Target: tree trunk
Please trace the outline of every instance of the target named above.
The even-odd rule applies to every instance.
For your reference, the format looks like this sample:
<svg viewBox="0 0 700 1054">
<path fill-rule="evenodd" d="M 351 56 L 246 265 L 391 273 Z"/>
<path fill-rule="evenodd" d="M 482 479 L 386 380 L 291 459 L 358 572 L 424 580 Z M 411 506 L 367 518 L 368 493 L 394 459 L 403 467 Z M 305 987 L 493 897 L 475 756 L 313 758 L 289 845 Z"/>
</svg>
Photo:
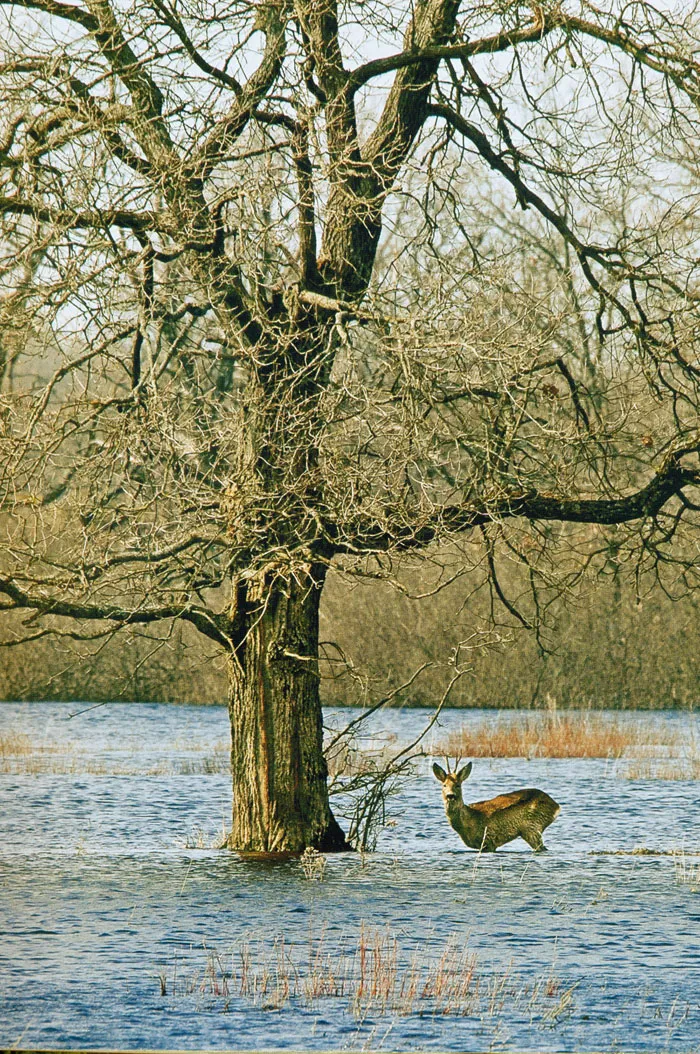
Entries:
<svg viewBox="0 0 700 1054">
<path fill-rule="evenodd" d="M 314 568 L 315 575 L 304 573 L 283 578 L 276 575 L 248 583 L 245 590 L 239 590 L 235 617 L 241 629 L 238 646 L 231 658 L 229 707 L 232 735 L 233 823 L 227 845 L 240 852 L 274 856 L 301 853 L 307 846 L 330 852 L 351 849 L 330 810 L 327 786 L 327 767 L 323 753 L 323 736 L 318 667 L 318 613 L 324 569 Z"/>
</svg>

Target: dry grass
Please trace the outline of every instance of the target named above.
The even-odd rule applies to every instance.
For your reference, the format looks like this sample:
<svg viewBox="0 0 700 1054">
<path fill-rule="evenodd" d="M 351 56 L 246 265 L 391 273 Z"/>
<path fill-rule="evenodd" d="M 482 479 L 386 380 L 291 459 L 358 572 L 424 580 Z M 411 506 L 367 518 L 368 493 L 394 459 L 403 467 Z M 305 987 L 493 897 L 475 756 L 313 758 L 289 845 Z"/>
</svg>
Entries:
<svg viewBox="0 0 700 1054">
<path fill-rule="evenodd" d="M 23 733 L 11 731 L 10 733 L 0 735 L 0 758 L 21 756 L 35 752 L 37 748 L 29 736 Z"/>
<path fill-rule="evenodd" d="M 655 758 L 644 758 L 631 760 L 619 767 L 618 775 L 624 778 L 632 780 L 649 780 L 686 781 L 700 779 L 700 754 L 697 743 L 693 741 L 686 748 L 684 756 L 680 757 L 659 759 Z"/>
<path fill-rule="evenodd" d="M 700 851 L 688 851 L 682 848 L 673 848 L 667 849 L 651 848 L 643 846 L 638 846 L 632 849 L 602 850 L 590 850 L 589 856 L 614 856 L 669 857 L 700 856 Z"/>
<path fill-rule="evenodd" d="M 674 857 L 674 876 L 677 883 L 687 886 L 691 893 L 696 893 L 700 892 L 700 863 L 692 859 L 695 854 L 688 854 L 682 852 Z"/>
<path fill-rule="evenodd" d="M 183 848 L 191 850 L 220 850 L 226 847 L 228 833 L 225 826 L 225 821 L 222 819 L 222 825 L 218 832 L 214 832 L 205 829 L 198 825 L 194 825 L 190 830 L 181 844 Z"/>
<path fill-rule="evenodd" d="M 440 955 L 419 951 L 408 957 L 402 955 L 397 937 L 389 931 L 362 928 L 353 946 L 344 940 L 329 948 L 324 937 L 310 939 L 306 948 L 288 944 L 282 936 L 270 944 L 245 942 L 225 956 L 210 950 L 203 970 L 179 976 L 176 966 L 169 978 L 165 971 L 157 977 L 162 995 L 222 1000 L 226 1010 L 233 1001 L 245 1000 L 265 1009 L 280 1011 L 288 1006 L 316 1007 L 322 999 L 340 1000 L 357 1020 L 372 1014 L 495 1017 L 518 1010 L 548 1028 L 571 1011 L 574 986 L 567 988 L 551 973 L 527 983 L 510 967 L 504 971 L 486 972 L 479 969 L 478 957 L 457 938 L 449 939 Z"/>
<path fill-rule="evenodd" d="M 174 757 L 154 761 L 149 754 L 147 745 L 126 750 L 118 748 L 100 750 L 98 756 L 70 743 L 38 742 L 25 733 L 11 729 L 0 735 L 0 774 L 105 775 L 143 775 L 156 776 L 224 774 L 230 771 L 229 744 L 222 742 L 202 747 L 190 742 L 185 745 L 176 740 L 172 745 L 173 753 L 187 753 L 184 757 Z"/>
<path fill-rule="evenodd" d="M 25 774 L 132 776 L 157 776 L 225 774 L 231 770 L 228 757 L 211 757 L 200 759 L 177 759 L 146 763 L 137 756 L 119 759 L 106 757 L 96 759 L 79 752 L 72 754 L 45 755 L 35 754 L 24 757 L 0 757 L 0 774 L 20 775 Z"/>
<path fill-rule="evenodd" d="M 14 730 L 10 730 L 0 736 L 0 773 L 10 774 L 21 773 L 42 773 L 55 771 L 53 766 L 58 766 L 58 772 L 83 772 L 85 767 L 78 764 L 75 758 L 68 759 L 57 755 L 57 746 L 52 743 L 38 743 L 25 733 Z"/>
<path fill-rule="evenodd" d="M 327 862 L 327 858 L 320 852 L 311 847 L 307 847 L 301 857 L 299 862 L 305 876 L 308 880 L 315 881 L 323 881 Z"/>
<path fill-rule="evenodd" d="M 515 718 L 496 717 L 460 729 L 433 743 L 430 754 L 450 757 L 603 758 L 626 760 L 616 768 L 616 774 L 626 779 L 700 780 L 700 744 L 693 737 L 684 740 L 658 728 L 647 718 L 621 720 L 608 714 L 591 713 L 522 713 Z M 175 741 L 170 745 L 174 756 L 154 760 L 147 746 L 128 749 L 102 749 L 95 755 L 69 743 L 37 742 L 23 731 L 8 729 L 0 737 L 0 774 L 135 775 L 165 776 L 227 774 L 230 770 L 229 744 L 225 741 L 200 745 L 192 742 Z M 328 759 L 332 782 L 374 777 L 388 763 L 396 749 L 396 743 L 384 744 L 380 749 L 364 750 L 340 741 Z M 159 751 L 167 752 L 167 746 L 160 744 Z"/>
<path fill-rule="evenodd" d="M 663 734 L 648 721 L 624 721 L 595 712 L 584 714 L 529 714 L 516 720 L 506 719 L 485 720 L 476 726 L 463 728 L 450 734 L 433 746 L 431 753 L 440 756 L 456 757 L 595 758 L 619 758 L 631 750 L 653 746 L 675 747 L 678 740 L 669 741 L 669 734 Z"/>
</svg>

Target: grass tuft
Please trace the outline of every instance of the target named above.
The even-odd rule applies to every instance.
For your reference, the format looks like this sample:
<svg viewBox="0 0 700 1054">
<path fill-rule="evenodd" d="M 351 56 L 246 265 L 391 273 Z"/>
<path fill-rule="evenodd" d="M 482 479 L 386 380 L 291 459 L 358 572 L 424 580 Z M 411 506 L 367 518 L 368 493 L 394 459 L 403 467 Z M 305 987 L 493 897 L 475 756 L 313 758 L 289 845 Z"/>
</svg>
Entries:
<svg viewBox="0 0 700 1054">
<path fill-rule="evenodd" d="M 674 857 L 674 875 L 676 882 L 687 887 L 691 893 L 700 893 L 700 864 L 697 859 L 693 860 L 692 856 L 697 857 L 697 854 L 688 854 L 681 852 Z"/>
<path fill-rule="evenodd" d="M 626 761 L 619 771 L 619 775 L 626 779 L 637 780 L 691 781 L 700 779 L 700 755 L 697 751 L 697 744 L 693 744 L 684 757 L 659 759 L 653 758 L 637 759 Z"/>
<path fill-rule="evenodd" d="M 28 753 L 33 749 L 31 741 L 27 735 L 19 733 L 12 733 L 5 735 L 0 735 L 0 757 L 15 756 Z"/>
<path fill-rule="evenodd" d="M 388 930 L 361 928 L 354 945 L 343 939 L 329 946 L 323 933 L 319 938 L 309 937 L 307 946 L 290 944 L 281 936 L 269 943 L 244 941 L 225 955 L 209 949 L 203 970 L 184 974 L 175 967 L 169 980 L 164 972 L 158 975 L 161 995 L 166 989 L 172 998 L 193 997 L 230 1008 L 231 1003 L 250 1002 L 263 1009 L 279 1011 L 289 1007 L 316 1008 L 322 1000 L 339 1000 L 356 1020 L 366 1020 L 368 1015 L 473 1016 L 495 1019 L 516 1009 L 549 1029 L 573 1011 L 573 986 L 565 987 L 551 972 L 534 980 L 521 977 L 510 965 L 506 970 L 486 971 L 480 968 L 477 956 L 456 936 L 449 939 L 438 955 L 422 948 L 406 956 L 396 936 Z"/>
</svg>

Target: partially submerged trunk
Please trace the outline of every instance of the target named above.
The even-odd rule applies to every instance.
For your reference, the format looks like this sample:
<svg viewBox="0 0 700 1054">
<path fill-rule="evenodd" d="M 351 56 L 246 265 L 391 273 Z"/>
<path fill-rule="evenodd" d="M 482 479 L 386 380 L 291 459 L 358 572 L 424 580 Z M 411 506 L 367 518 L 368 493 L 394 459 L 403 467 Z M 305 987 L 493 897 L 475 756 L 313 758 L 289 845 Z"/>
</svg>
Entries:
<svg viewBox="0 0 700 1054">
<path fill-rule="evenodd" d="M 250 582 L 238 592 L 236 620 L 240 628 L 240 642 L 230 661 L 230 690 L 229 707 L 232 737 L 233 823 L 227 846 L 242 853 L 276 855 L 301 853 L 307 846 L 330 852 L 351 849 L 330 810 L 327 785 L 327 768 L 323 752 L 322 712 L 319 691 L 318 650 L 318 616 L 323 569 L 314 568 L 314 572 L 281 578 L 277 574 Z"/>
</svg>

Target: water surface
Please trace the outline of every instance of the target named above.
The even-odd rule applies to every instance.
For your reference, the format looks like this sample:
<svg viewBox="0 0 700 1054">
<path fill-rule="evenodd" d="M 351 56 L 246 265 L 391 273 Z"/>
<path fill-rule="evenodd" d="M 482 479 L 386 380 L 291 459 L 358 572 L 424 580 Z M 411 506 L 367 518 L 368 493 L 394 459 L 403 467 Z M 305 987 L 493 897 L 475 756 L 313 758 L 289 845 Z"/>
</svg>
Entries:
<svg viewBox="0 0 700 1054">
<path fill-rule="evenodd" d="M 391 803 L 391 824 L 382 833 L 376 854 L 329 857 L 322 881 L 308 878 L 298 861 L 275 866 L 248 862 L 208 848 L 230 815 L 230 780 L 220 769 L 229 737 L 225 709 L 115 704 L 66 720 L 75 705 L 0 704 L 0 735 L 23 733 L 50 748 L 30 772 L 20 759 L 0 777 L 0 1041 L 3 1046 L 285 1049 L 700 1051 L 700 878 L 693 852 L 700 850 L 700 797 L 694 780 L 628 779 L 619 762 L 599 760 L 477 760 L 464 796 L 474 800 L 521 786 L 541 786 L 562 804 L 561 816 L 547 832 L 548 854 L 534 854 L 520 841 L 486 857 L 467 850 L 448 826 L 428 760 Z M 396 978 L 388 1003 L 379 991 L 357 993 L 358 944 L 370 955 L 394 955 L 380 976 Z M 465 995 L 451 1003 L 420 992 L 451 963 L 471 964 L 474 976 Z M 377 718 L 366 737 L 374 744 L 387 731 L 404 743 L 427 719 L 420 711 L 394 711 Z M 645 714 L 671 741 L 690 741 L 696 730 L 692 714 Z M 340 994 L 309 996 L 309 976 L 326 977 L 332 965 Z M 484 713 L 449 711 L 434 734 L 484 718 Z M 682 850 L 686 856 L 611 855 L 643 846 L 658 851 Z"/>
</svg>

